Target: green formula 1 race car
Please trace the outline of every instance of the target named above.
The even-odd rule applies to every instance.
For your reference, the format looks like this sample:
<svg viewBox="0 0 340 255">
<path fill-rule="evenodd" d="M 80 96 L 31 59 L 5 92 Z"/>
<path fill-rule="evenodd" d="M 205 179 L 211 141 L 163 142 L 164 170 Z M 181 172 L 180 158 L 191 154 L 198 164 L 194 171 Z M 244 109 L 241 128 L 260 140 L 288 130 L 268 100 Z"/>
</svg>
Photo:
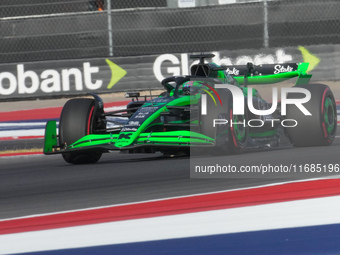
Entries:
<svg viewBox="0 0 340 255">
<path fill-rule="evenodd" d="M 191 66 L 191 75 L 165 78 L 162 83 L 165 90 L 161 95 L 141 98 L 138 93 L 128 93 L 132 100 L 125 109 L 104 113 L 104 103 L 98 95 L 91 94 L 93 98 L 70 99 L 64 106 L 60 118 L 58 130 L 56 121 L 49 121 L 46 126 L 44 151 L 46 155 L 61 154 L 66 162 L 74 164 L 96 163 L 103 153 L 115 150 L 133 152 L 161 152 L 167 154 L 174 154 L 179 152 L 190 153 L 191 149 L 217 154 L 237 154 L 248 148 L 262 148 L 266 146 L 279 146 L 281 140 L 286 139 L 296 147 L 331 145 L 335 137 L 337 122 L 336 102 L 329 87 L 322 84 L 309 84 L 311 76 L 307 74 L 308 63 L 275 64 L 256 66 L 249 63 L 245 66 L 219 66 L 214 63 L 206 63 L 205 58 L 213 58 L 213 54 L 191 55 L 199 60 L 197 64 Z M 277 90 L 273 89 L 273 97 L 271 104 L 262 99 L 258 91 L 247 85 L 278 83 L 297 76 L 296 84 L 289 88 L 281 88 L 281 101 L 277 97 Z"/>
</svg>

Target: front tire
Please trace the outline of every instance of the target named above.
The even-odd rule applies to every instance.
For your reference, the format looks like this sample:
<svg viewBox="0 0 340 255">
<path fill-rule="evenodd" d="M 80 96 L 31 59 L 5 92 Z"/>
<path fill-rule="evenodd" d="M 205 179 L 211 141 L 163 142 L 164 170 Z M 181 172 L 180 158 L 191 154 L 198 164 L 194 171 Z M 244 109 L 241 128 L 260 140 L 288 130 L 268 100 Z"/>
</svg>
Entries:
<svg viewBox="0 0 340 255">
<path fill-rule="evenodd" d="M 207 96 L 207 115 L 200 115 L 200 129 L 201 133 L 215 139 L 215 154 L 239 154 L 243 152 L 246 147 L 248 138 L 248 127 L 245 126 L 246 120 L 246 115 L 233 115 L 232 108 L 233 107 L 232 100 L 232 96 L 230 91 L 220 89 L 216 89 L 221 98 L 222 104 L 221 106 L 218 102 L 216 106 L 210 96 Z M 213 123 L 214 119 L 222 119 L 227 120 L 227 123 L 219 125 L 213 128 Z M 232 120 L 233 124 L 229 124 Z"/>
<path fill-rule="evenodd" d="M 311 98 L 308 103 L 303 104 L 312 115 L 305 115 L 294 105 L 287 105 L 287 119 L 295 119 L 298 123 L 296 127 L 287 127 L 286 129 L 288 136 L 295 147 L 318 146 L 326 146 L 331 145 L 335 137 L 337 125 L 337 114 L 336 103 L 332 92 L 327 85 L 319 84 L 311 84 L 307 85 L 301 85 L 297 87 L 309 90 L 311 94 Z M 287 98 L 301 98 L 301 93 L 290 93 Z"/>
<path fill-rule="evenodd" d="M 67 101 L 63 108 L 60 119 L 59 128 L 59 144 L 63 147 L 70 145 L 78 140 L 84 136 L 88 135 L 93 133 L 92 121 L 92 117 L 94 113 L 94 107 L 95 101 L 92 99 L 72 99 Z M 85 164 L 96 163 L 101 158 L 102 152 L 93 152 L 86 151 L 82 152 L 75 152 L 61 153 L 65 161 L 72 164 Z"/>
</svg>

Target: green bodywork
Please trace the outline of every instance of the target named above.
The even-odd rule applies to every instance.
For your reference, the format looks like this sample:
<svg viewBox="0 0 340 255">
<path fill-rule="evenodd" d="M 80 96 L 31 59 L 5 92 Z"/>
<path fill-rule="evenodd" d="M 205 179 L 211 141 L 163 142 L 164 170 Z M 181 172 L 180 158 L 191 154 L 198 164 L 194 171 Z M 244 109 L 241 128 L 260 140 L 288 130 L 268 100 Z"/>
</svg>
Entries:
<svg viewBox="0 0 340 255">
<path fill-rule="evenodd" d="M 48 121 L 45 130 L 45 139 L 44 154 L 52 154 L 65 151 L 65 149 L 69 151 L 89 148 L 90 149 L 117 150 L 131 149 L 140 146 L 184 146 L 188 147 L 193 145 L 212 146 L 214 145 L 214 139 L 199 133 L 186 130 L 161 132 L 142 132 L 150 127 L 150 126 L 162 124 L 163 123 L 153 123 L 159 117 L 161 112 L 169 111 L 166 106 L 183 106 L 198 102 L 198 96 L 185 96 L 173 100 L 159 109 L 146 119 L 136 131 L 122 132 L 114 134 L 93 134 L 85 136 L 72 144 L 68 145 L 64 150 L 57 150 L 58 145 L 56 131 L 56 121 Z M 144 107 L 150 107 L 149 103 L 145 103 Z"/>
<path fill-rule="evenodd" d="M 215 140 L 198 132 L 186 130 L 155 132 L 148 131 L 152 125 L 162 125 L 162 123 L 157 123 L 161 113 L 169 111 L 168 106 L 188 106 L 198 104 L 201 95 L 191 95 L 189 96 L 180 96 L 164 104 L 158 103 L 157 106 L 159 109 L 141 123 L 139 127 L 135 130 L 126 132 L 101 134 L 95 134 L 87 135 L 72 144 L 68 144 L 66 148 L 59 148 L 57 136 L 57 128 L 56 121 L 48 121 L 45 130 L 45 135 L 44 154 L 51 154 L 75 151 L 80 150 L 100 150 L 104 151 L 117 150 L 127 150 L 141 146 L 175 146 L 179 147 L 202 146 L 215 146 Z M 250 85 L 253 84 L 271 84 L 283 81 L 291 78 L 298 77 L 296 85 L 307 84 L 312 76 L 307 74 L 308 63 L 299 63 L 297 71 L 287 72 L 269 75 L 251 75 L 247 77 L 241 76 L 232 76 L 239 84 L 235 84 L 243 89 L 245 96 L 248 90 L 242 86 L 245 82 Z M 224 83 L 228 78 L 224 71 L 218 71 L 216 78 Z M 147 107 L 154 106 L 149 100 L 141 107 Z M 254 137 L 259 136 L 265 136 L 270 134 L 253 134 Z M 241 140 L 243 134 L 241 130 L 238 134 Z M 252 90 L 256 93 L 256 90 Z M 270 133 L 272 136 L 274 133 Z"/>
<path fill-rule="evenodd" d="M 138 131 L 132 132 L 121 132 L 123 138 L 118 138 L 116 142 L 115 141 L 115 146 L 120 148 L 128 146 L 136 142 L 140 136 L 142 132 L 143 131 L 147 129 L 157 118 L 159 118 L 161 112 L 169 111 L 168 110 L 166 106 L 181 106 L 190 105 L 190 102 L 193 102 L 194 99 L 190 96 L 185 96 L 187 97 L 182 97 L 175 99 L 162 107 L 151 115 L 148 119 L 145 120 L 137 130 Z M 147 107 L 151 106 L 151 102 L 147 102 L 141 107 Z M 128 138 L 124 138 L 128 136 L 130 137 Z"/>
<path fill-rule="evenodd" d="M 198 133 L 189 131 L 169 131 L 167 132 L 151 132 L 147 133 L 139 132 L 135 132 L 133 135 L 129 136 L 130 132 L 125 132 L 118 134 L 94 134 L 85 136 L 80 139 L 66 148 L 67 151 L 74 151 L 80 149 L 101 149 L 105 151 L 114 150 L 121 150 L 134 148 L 140 146 L 167 146 L 186 147 L 194 145 L 201 146 L 214 146 L 214 139 Z M 56 130 L 56 121 L 48 121 L 46 128 L 44 154 L 52 154 L 64 151 L 61 150 L 57 150 L 57 141 L 54 134 Z M 122 137 L 127 137 L 127 136 L 131 137 L 125 142 L 121 142 L 126 138 L 119 138 Z"/>
<path fill-rule="evenodd" d="M 299 63 L 297 71 L 278 73 L 278 74 L 254 76 L 248 76 L 247 79 L 248 84 L 252 85 L 265 84 L 272 84 L 277 83 L 293 78 L 298 77 L 295 86 L 299 85 L 308 84 L 310 79 L 313 76 L 307 74 L 307 70 L 309 65 L 309 63 Z M 245 77 L 243 76 L 234 76 L 234 77 L 237 81 L 240 84 L 244 84 Z"/>
</svg>

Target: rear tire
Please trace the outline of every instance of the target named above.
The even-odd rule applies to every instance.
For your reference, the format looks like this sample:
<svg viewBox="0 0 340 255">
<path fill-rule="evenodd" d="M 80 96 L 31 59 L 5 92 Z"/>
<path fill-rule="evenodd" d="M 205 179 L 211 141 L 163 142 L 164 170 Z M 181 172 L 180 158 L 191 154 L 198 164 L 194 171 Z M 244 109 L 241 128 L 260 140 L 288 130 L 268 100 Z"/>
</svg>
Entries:
<svg viewBox="0 0 340 255">
<path fill-rule="evenodd" d="M 337 125 L 337 112 L 335 100 L 332 92 L 327 85 L 319 84 L 310 84 L 306 85 L 297 86 L 309 90 L 311 94 L 311 98 L 309 102 L 303 104 L 312 115 L 308 116 L 304 115 L 295 105 L 287 105 L 287 119 L 295 119 L 298 123 L 296 127 L 287 127 L 286 129 L 288 136 L 295 147 L 320 146 L 326 146 L 331 145 L 335 137 Z M 301 98 L 301 93 L 289 93 L 288 98 Z"/>
<path fill-rule="evenodd" d="M 93 133 L 92 123 L 91 122 L 94 109 L 94 105 L 95 101 L 92 99 L 72 99 L 67 101 L 63 108 L 60 119 L 59 128 L 59 142 L 62 147 L 65 147 L 75 142 L 84 136 L 88 135 Z M 96 163 L 101 158 L 102 152 L 88 152 L 77 152 L 63 153 L 62 155 L 65 161 L 72 164 L 85 164 Z"/>
</svg>

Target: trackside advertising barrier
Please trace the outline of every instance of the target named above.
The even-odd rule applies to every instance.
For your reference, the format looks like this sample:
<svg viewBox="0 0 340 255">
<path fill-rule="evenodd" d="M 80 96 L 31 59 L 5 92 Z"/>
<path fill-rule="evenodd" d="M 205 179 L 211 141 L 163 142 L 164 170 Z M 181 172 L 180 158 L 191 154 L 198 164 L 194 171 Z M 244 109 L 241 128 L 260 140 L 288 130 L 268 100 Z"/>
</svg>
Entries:
<svg viewBox="0 0 340 255">
<path fill-rule="evenodd" d="M 160 81 L 165 77 L 188 74 L 193 61 L 189 57 L 189 53 L 179 53 L 177 54 L 168 54 L 118 58 L 102 58 L 67 60 L 4 64 L 0 64 L 0 101 L 19 99 L 57 97 L 77 95 L 83 95 L 89 92 L 99 93 L 106 93 L 136 90 L 161 89 Z M 310 62 L 309 71 L 313 76 L 313 80 L 340 80 L 339 68 L 340 62 L 340 45 L 323 45 L 318 46 L 281 48 L 271 49 L 227 51 L 212 52 L 216 55 L 212 61 L 220 65 L 244 65 L 248 62 L 252 62 L 256 65 L 293 62 Z M 233 69 L 228 71 L 232 73 Z"/>
</svg>

